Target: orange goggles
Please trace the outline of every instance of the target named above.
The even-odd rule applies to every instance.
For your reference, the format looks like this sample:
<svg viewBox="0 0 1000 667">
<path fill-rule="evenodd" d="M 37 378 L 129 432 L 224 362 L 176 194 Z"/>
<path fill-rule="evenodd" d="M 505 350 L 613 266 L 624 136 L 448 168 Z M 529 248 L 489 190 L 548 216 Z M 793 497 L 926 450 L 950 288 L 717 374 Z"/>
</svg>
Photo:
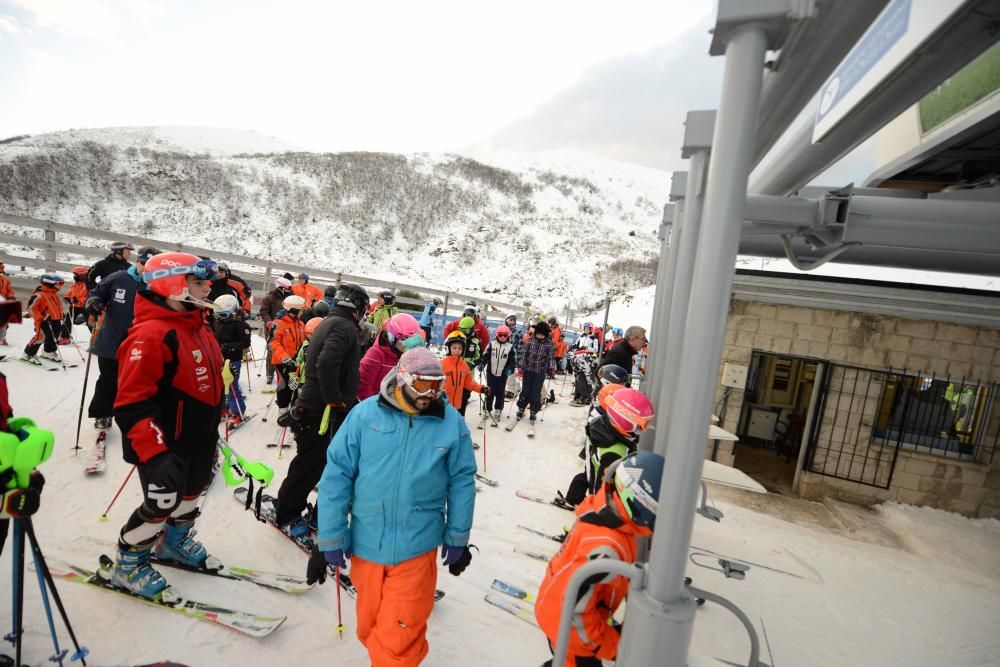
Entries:
<svg viewBox="0 0 1000 667">
<path fill-rule="evenodd" d="M 444 389 L 445 377 L 441 375 L 422 375 L 400 372 L 398 375 L 400 382 L 407 386 L 419 397 L 432 397 L 436 396 Z"/>
</svg>

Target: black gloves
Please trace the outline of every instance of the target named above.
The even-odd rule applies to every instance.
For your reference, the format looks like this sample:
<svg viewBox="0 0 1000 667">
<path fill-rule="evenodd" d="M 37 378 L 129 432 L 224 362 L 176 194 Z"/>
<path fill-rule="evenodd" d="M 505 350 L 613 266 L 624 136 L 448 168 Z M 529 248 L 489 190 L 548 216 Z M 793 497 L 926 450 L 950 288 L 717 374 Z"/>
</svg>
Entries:
<svg viewBox="0 0 1000 667">
<path fill-rule="evenodd" d="M 86 302 L 85 306 L 87 311 L 91 314 L 95 316 L 99 316 L 103 312 L 104 308 L 104 304 L 97 299 L 93 299 Z"/>
<path fill-rule="evenodd" d="M 472 545 L 459 547 L 445 544 L 442 547 L 442 552 L 443 564 L 449 567 L 449 572 L 454 576 L 460 576 L 472 561 L 470 546 L 476 548 Z"/>
<path fill-rule="evenodd" d="M 34 470 L 29 479 L 29 487 L 24 489 L 18 488 L 12 489 L 0 493 L 0 518 L 24 519 L 29 517 L 39 510 L 40 502 L 40 496 L 45 480 L 40 472 Z"/>
<path fill-rule="evenodd" d="M 158 485 L 169 491 L 182 492 L 187 476 L 187 463 L 184 459 L 169 450 L 155 456 L 145 463 L 143 471 L 149 483 Z"/>
</svg>

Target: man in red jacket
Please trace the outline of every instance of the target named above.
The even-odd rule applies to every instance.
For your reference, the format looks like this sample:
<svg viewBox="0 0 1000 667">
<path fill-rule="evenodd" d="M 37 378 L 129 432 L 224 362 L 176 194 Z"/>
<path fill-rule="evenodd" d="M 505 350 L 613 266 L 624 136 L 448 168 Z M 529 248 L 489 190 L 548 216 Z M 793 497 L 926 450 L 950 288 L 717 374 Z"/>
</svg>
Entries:
<svg viewBox="0 0 1000 667">
<path fill-rule="evenodd" d="M 144 500 L 121 529 L 116 562 L 98 573 L 113 585 L 143 597 L 166 601 L 177 600 L 177 596 L 149 562 L 155 544 L 157 558 L 176 561 L 195 568 L 218 569 L 222 567 L 193 536 L 192 529 L 199 512 L 198 500 L 211 478 L 222 407 L 222 353 L 210 328 L 206 325 L 203 310 L 213 306 L 207 299 L 216 270 L 215 263 L 186 253 L 170 252 L 154 255 L 146 263 L 143 278 L 150 289 L 136 293 L 134 323 L 118 351 L 118 391 L 113 413 L 123 435 L 123 454 L 126 462 L 136 464 Z"/>
<path fill-rule="evenodd" d="M 462 315 L 464 316 L 474 317 L 476 323 L 475 328 L 476 337 L 485 345 L 491 338 L 489 331 L 478 313 L 478 309 L 474 301 L 468 301 Z M 459 322 L 461 318 L 458 318 L 444 326 L 443 338 L 447 339 L 448 334 L 458 329 Z"/>
</svg>

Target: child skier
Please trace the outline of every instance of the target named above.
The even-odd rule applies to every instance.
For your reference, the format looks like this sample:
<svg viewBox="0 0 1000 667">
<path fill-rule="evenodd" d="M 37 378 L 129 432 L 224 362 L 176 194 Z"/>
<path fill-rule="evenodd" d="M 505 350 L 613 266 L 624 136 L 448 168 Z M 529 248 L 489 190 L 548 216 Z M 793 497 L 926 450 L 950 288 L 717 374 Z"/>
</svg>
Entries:
<svg viewBox="0 0 1000 667">
<path fill-rule="evenodd" d="M 0 260 L 0 304 L 4 301 L 15 301 L 16 297 L 10 279 L 5 272 L 5 264 Z M 7 346 L 6 334 L 9 322 L 0 323 L 0 345 Z"/>
<path fill-rule="evenodd" d="M 537 414 L 541 408 L 541 400 L 543 387 L 546 377 L 553 375 L 553 345 L 549 337 L 550 330 L 548 325 L 544 320 L 538 322 L 534 325 L 531 337 L 525 344 L 523 357 L 518 359 L 518 364 L 522 374 L 522 388 L 517 401 L 516 421 L 522 420 L 525 408 L 530 405 L 530 424 L 533 429 L 536 420 Z"/>
<path fill-rule="evenodd" d="M 464 417 L 468 393 L 474 391 L 489 396 L 489 388 L 475 382 L 471 372 L 465 360 L 466 344 L 465 336 L 459 331 L 453 331 L 448 336 L 445 342 L 448 355 L 441 361 L 443 372 L 445 376 L 445 391 L 449 401 Z"/>
<path fill-rule="evenodd" d="M 58 291 L 65 285 L 63 278 L 54 274 L 45 274 L 40 277 L 40 285 L 31 297 L 29 309 L 35 324 L 35 333 L 25 348 L 21 361 L 41 367 L 41 362 L 36 355 L 44 342 L 44 350 L 39 356 L 43 359 L 58 363 L 62 361 L 58 353 L 57 340 L 63 316 L 62 301 Z"/>
<path fill-rule="evenodd" d="M 489 392 L 486 398 L 486 413 L 483 417 L 484 424 L 488 416 L 492 418 L 491 426 L 497 426 L 504 406 L 505 392 L 505 386 L 508 378 L 513 374 L 517 364 L 517 360 L 511 340 L 511 329 L 505 325 L 499 325 L 496 330 L 494 340 L 488 344 L 482 356 Z"/>
<path fill-rule="evenodd" d="M 72 337 L 72 325 L 77 324 L 83 324 L 86 320 L 86 311 L 85 306 L 89 293 L 87 286 L 87 279 L 88 267 L 82 266 L 76 266 L 73 270 L 73 283 L 67 293 L 65 299 L 67 306 L 63 319 L 63 325 L 60 335 L 59 345 L 70 344 Z"/>
<path fill-rule="evenodd" d="M 635 563 L 638 538 L 651 536 L 654 532 L 663 467 L 663 457 L 653 452 L 637 452 L 607 471 L 601 492 L 590 497 L 576 509 L 577 520 L 562 546 L 549 563 L 535 603 L 535 617 L 553 649 L 556 644 L 563 602 L 569 580 L 579 567 L 596 559 L 615 559 L 625 563 Z M 603 660 L 615 660 L 622 627 L 613 621 L 613 615 L 628 595 L 629 582 L 626 577 L 608 574 L 589 578 L 577 593 L 565 667 L 601 667 Z M 548 660 L 542 667 L 552 667 L 553 660 Z"/>
<path fill-rule="evenodd" d="M 479 337 L 480 334 L 476 319 L 471 316 L 465 316 L 459 320 L 458 327 L 458 331 L 462 333 L 465 339 L 466 347 L 464 354 L 464 358 L 469 368 L 470 373 L 474 373 L 481 360 L 481 353 L 483 345 L 482 341 Z M 462 395 L 460 411 L 464 416 L 471 393 L 468 389 L 464 389 Z"/>
<path fill-rule="evenodd" d="M 300 295 L 287 296 L 282 302 L 283 313 L 275 319 L 270 343 L 271 355 L 271 363 L 277 371 L 279 377 L 277 385 L 276 401 L 279 411 L 279 416 L 286 412 L 291 401 L 293 390 L 290 385 L 290 381 L 297 371 L 295 361 L 299 348 L 304 340 L 304 326 L 298 316 L 305 307 L 305 301 Z"/>
<path fill-rule="evenodd" d="M 238 427 L 244 419 L 246 408 L 244 396 L 239 386 L 239 382 L 244 354 L 251 344 L 251 329 L 239 315 L 241 308 L 239 299 L 231 294 L 223 294 L 215 299 L 214 333 L 222 352 L 224 360 L 228 362 L 233 378 L 227 398 L 229 418 L 229 428 Z"/>
</svg>

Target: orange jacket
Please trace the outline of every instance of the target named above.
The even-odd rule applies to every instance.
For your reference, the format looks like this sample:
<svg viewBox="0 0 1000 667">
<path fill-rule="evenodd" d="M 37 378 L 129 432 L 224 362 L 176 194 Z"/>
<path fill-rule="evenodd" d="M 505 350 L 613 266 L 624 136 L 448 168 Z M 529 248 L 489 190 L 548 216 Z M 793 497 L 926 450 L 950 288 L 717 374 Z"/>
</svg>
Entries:
<svg viewBox="0 0 1000 667">
<path fill-rule="evenodd" d="M 44 285 L 36 292 L 35 299 L 31 304 L 31 315 L 34 319 L 36 324 L 40 324 L 45 320 L 50 320 L 57 322 L 62 319 L 63 314 L 62 307 L 62 300 L 59 296 L 59 290 L 53 287 L 45 287 Z"/>
<path fill-rule="evenodd" d="M 650 533 L 626 519 L 619 526 L 599 525 L 603 517 L 597 518 L 595 523 L 589 522 L 588 518 L 595 518 L 604 505 L 605 494 L 601 492 L 590 496 L 576 507 L 578 519 L 562 546 L 549 563 L 536 600 L 535 615 L 539 625 L 552 644 L 556 643 L 562 604 L 570 578 L 580 566 L 596 558 L 612 558 L 628 563 L 635 562 L 637 536 Z M 627 578 L 610 574 L 598 581 L 582 588 L 574 612 L 566 667 L 576 665 L 575 656 L 595 657 L 602 660 L 611 660 L 616 657 L 620 633 L 609 625 L 609 620 L 627 595 L 629 583 Z"/>
<path fill-rule="evenodd" d="M 11 282 L 9 277 L 3 274 L 0 274 L 0 295 L 6 299 L 11 300 L 16 299 Z"/>
<path fill-rule="evenodd" d="M 271 342 L 271 364 L 280 365 L 289 360 L 295 361 L 300 346 L 305 339 L 304 324 L 297 318 L 287 314 L 275 320 Z"/>
<path fill-rule="evenodd" d="M 567 349 L 566 341 L 561 338 L 555 339 L 554 357 L 559 358 L 564 357 Z"/>
<path fill-rule="evenodd" d="M 71 286 L 65 298 L 69 301 L 70 305 L 76 308 L 83 308 L 89 293 L 85 281 L 74 281 Z"/>
<path fill-rule="evenodd" d="M 300 296 L 306 301 L 306 306 L 310 307 L 317 301 L 322 299 L 324 295 L 324 291 L 315 286 L 310 283 L 301 284 L 297 283 L 292 286 L 293 294 Z"/>
<path fill-rule="evenodd" d="M 555 325 L 550 327 L 550 338 L 556 346 L 556 349 L 558 349 L 557 341 L 559 341 L 561 336 L 561 328 L 557 325 Z"/>
<path fill-rule="evenodd" d="M 462 389 L 481 393 L 483 386 L 475 382 L 463 356 L 448 356 L 441 360 L 442 367 L 445 377 L 445 391 L 452 406 L 459 410 L 462 403 Z"/>
</svg>

